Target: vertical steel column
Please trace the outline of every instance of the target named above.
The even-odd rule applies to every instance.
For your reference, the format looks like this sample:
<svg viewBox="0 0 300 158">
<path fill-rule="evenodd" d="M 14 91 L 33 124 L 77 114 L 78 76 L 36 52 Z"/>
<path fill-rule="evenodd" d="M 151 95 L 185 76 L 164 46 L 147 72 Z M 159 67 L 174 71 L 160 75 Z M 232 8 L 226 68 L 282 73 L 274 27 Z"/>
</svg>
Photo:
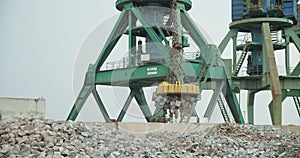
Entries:
<svg viewBox="0 0 300 158">
<path fill-rule="evenodd" d="M 249 124 L 254 124 L 254 106 L 255 92 L 251 91 L 248 91 L 247 103 L 247 107 L 248 121 Z"/>
<path fill-rule="evenodd" d="M 237 43 L 237 36 L 233 36 L 233 70 L 236 70 L 237 62 L 236 58 L 237 60 L 236 52 L 237 54 L 237 45 L 236 47 Z M 230 70 L 230 73 L 232 73 L 232 70 Z"/>
<path fill-rule="evenodd" d="M 286 70 L 286 75 L 289 76 L 290 74 L 290 46 L 289 48 L 290 42 L 290 36 L 288 35 L 286 35 L 286 41 L 285 56 L 285 62 L 286 66 L 285 64 Z"/>
<path fill-rule="evenodd" d="M 277 68 L 272 41 L 271 36 L 270 26 L 269 23 L 264 22 L 262 24 L 263 42 L 263 51 L 267 56 L 268 70 L 269 68 L 270 85 L 271 89 L 273 98 L 273 108 L 270 109 L 271 113 L 273 113 L 274 118 L 273 116 L 272 123 L 275 125 L 281 125 L 282 121 L 282 96 L 280 83 Z"/>
<path fill-rule="evenodd" d="M 285 28 L 284 31 L 286 36 L 288 36 L 292 38 L 293 42 L 296 47 L 299 53 L 300 51 L 300 39 L 296 33 L 290 28 Z M 300 63 L 299 61 L 295 68 L 291 74 L 293 76 L 298 76 L 300 73 Z"/>
</svg>

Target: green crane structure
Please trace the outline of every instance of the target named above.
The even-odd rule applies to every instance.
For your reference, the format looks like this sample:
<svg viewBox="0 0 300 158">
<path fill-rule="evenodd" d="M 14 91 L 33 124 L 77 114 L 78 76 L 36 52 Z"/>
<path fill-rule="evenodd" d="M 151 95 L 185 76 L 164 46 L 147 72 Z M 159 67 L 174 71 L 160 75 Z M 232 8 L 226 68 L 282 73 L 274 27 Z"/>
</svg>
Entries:
<svg viewBox="0 0 300 158">
<path fill-rule="evenodd" d="M 83 106 L 89 95 L 93 94 L 99 108 L 107 123 L 112 121 L 101 99 L 96 87 L 100 85 L 127 87 L 130 89 L 130 93 L 121 110 L 116 121 L 121 122 L 123 119 L 133 99 L 136 100 L 145 118 L 149 122 L 167 122 L 171 120 L 170 118 L 179 115 L 173 110 L 178 110 L 181 114 L 181 118 L 180 122 L 188 122 L 190 117 L 195 117 L 199 118 L 195 108 L 200 93 L 205 89 L 211 89 L 214 91 L 204 117 L 210 117 L 216 104 L 219 103 L 224 119 L 229 122 L 228 112 L 231 112 L 235 122 L 240 123 L 244 123 L 244 121 L 236 95 L 232 78 L 230 72 L 226 67 L 220 56 L 217 46 L 208 43 L 187 12 L 191 9 L 192 5 L 191 0 L 116 0 L 116 7 L 121 13 L 95 63 L 90 65 L 86 74 L 83 86 L 69 114 L 67 120 L 75 120 Z M 126 67 L 121 69 L 99 70 L 105 62 L 122 35 L 127 36 L 128 42 L 128 61 Z M 152 86 L 159 85 L 154 95 L 156 110 L 152 113 L 146 100 L 143 88 Z M 191 59 L 184 59 L 185 49 L 189 47 L 187 36 L 191 38 L 197 46 L 199 52 L 195 58 Z M 141 38 L 145 39 L 146 50 L 143 53 L 142 42 L 137 40 Z M 231 111 L 225 109 L 226 104 Z M 227 44 L 224 41 L 221 47 Z M 189 109 L 183 109 L 184 106 Z M 230 35 L 233 34 L 231 30 Z"/>
<path fill-rule="evenodd" d="M 272 101 L 269 105 L 269 109 L 272 122 L 275 125 L 282 125 L 282 102 L 288 97 L 293 97 L 294 99 L 297 111 L 300 117 L 300 108 L 299 104 L 300 90 L 300 64 L 299 59 L 295 68 L 291 70 L 291 66 L 290 61 L 291 57 L 290 52 L 290 44 L 294 44 L 300 53 L 299 25 L 297 25 L 297 19 L 299 15 L 299 6 L 297 16 L 297 0 L 280 0 L 276 1 L 252 0 L 232 0 L 232 5 L 233 15 L 232 13 L 233 22 L 229 25 L 230 30 L 218 47 L 220 52 L 222 53 L 230 40 L 232 39 L 233 43 L 233 54 L 232 77 L 235 89 L 248 90 L 248 101 L 247 105 L 248 109 L 248 122 L 252 124 L 254 123 L 254 101 L 256 93 L 263 90 L 270 90 L 272 93 Z M 285 54 L 285 61 L 286 75 L 279 76 L 275 59 L 275 51 Z M 247 58 L 247 75 L 239 75 L 239 72 L 246 58 Z M 238 42 L 238 38 L 239 34 L 250 35 L 251 38 L 243 42 Z M 238 59 L 238 53 L 240 54 Z"/>
</svg>

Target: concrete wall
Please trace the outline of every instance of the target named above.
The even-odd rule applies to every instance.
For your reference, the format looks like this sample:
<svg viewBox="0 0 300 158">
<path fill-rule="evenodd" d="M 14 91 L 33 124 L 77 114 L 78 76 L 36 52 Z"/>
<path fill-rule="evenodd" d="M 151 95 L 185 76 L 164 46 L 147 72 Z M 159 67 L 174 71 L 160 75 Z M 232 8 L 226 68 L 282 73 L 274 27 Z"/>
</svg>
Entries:
<svg viewBox="0 0 300 158">
<path fill-rule="evenodd" d="M 45 118 L 45 108 L 46 103 L 45 99 L 39 98 L 35 99 L 23 98 L 1 98 L 0 96 L 0 109 L 1 121 L 8 121 L 12 120 L 16 117 L 23 118 Z"/>
</svg>

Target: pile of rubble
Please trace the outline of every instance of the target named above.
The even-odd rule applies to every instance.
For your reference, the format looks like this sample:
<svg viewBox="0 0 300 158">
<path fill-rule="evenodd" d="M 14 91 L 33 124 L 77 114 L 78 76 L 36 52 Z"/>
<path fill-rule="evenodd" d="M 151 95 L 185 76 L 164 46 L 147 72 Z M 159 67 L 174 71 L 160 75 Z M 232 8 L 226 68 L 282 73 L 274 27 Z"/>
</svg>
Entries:
<svg viewBox="0 0 300 158">
<path fill-rule="evenodd" d="M 20 157 L 36 157 L 40 158 L 47 157 L 108 157 L 238 157 L 300 157 L 300 136 L 295 134 L 286 132 L 269 126 L 258 126 L 230 124 L 219 124 L 204 131 L 190 134 L 183 134 L 172 132 L 163 132 L 149 133 L 143 136 L 136 136 L 119 131 L 115 128 L 110 128 L 97 123 L 89 124 L 77 122 L 67 121 L 66 122 L 40 119 L 22 119 L 12 122 L 0 123 L 0 157 L 7 157 L 11 158 Z"/>
</svg>

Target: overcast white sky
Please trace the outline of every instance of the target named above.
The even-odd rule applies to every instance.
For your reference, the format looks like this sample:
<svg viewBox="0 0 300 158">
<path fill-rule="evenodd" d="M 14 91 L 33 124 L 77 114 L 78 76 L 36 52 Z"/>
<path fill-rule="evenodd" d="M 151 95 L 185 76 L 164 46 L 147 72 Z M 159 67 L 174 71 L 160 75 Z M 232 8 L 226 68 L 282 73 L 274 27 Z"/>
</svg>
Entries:
<svg viewBox="0 0 300 158">
<path fill-rule="evenodd" d="M 91 55 L 87 55 L 81 54 L 86 41 L 94 39 L 94 43 L 97 42 L 100 44 L 91 49 L 100 52 L 101 45 L 108 34 L 105 30 L 109 30 L 112 26 L 119 12 L 115 8 L 115 0 L 90 0 L 86 1 L 80 0 L 26 0 L 22 1 L 16 0 L 0 0 L 0 75 L 0 96 L 5 97 L 27 97 L 31 98 L 44 97 L 47 103 L 46 110 L 46 117 L 54 119 L 65 119 L 67 116 L 76 98 L 79 89 L 84 78 L 83 74 L 91 60 Z M 231 0 L 211 0 L 207 1 L 201 0 L 193 0 L 193 8 L 189 13 L 193 18 L 205 31 L 210 37 L 212 42 L 218 45 L 227 32 L 229 23 L 231 22 Z M 256 114 L 255 119 L 255 123 L 260 124 L 270 124 L 270 120 L 267 105 L 271 98 L 270 93 L 262 92 L 264 95 L 257 95 L 255 110 Z M 300 124 L 300 120 L 293 103 L 291 99 L 284 102 L 283 115 L 283 124 Z M 84 108 L 79 120 L 103 120 L 99 111 L 92 101 L 87 101 L 91 103 Z M 125 120 L 134 121 L 138 116 L 131 114 L 138 110 L 135 104 L 129 110 L 130 115 L 125 117 Z M 109 105 L 108 110 L 112 117 L 116 117 L 117 115 L 114 105 Z M 292 62 L 299 61 L 299 53 L 293 52 Z M 240 97 L 243 104 L 246 104 L 246 94 L 244 91 Z M 223 56 L 231 57 L 231 49 L 227 49 Z M 204 112 L 203 106 L 197 106 L 197 110 L 200 114 Z M 118 102 L 114 101 L 115 105 L 125 99 L 127 94 L 120 98 Z M 104 103 L 109 103 L 113 98 L 104 99 Z M 206 93 L 202 98 L 209 97 L 210 93 Z M 123 94 L 118 89 L 112 92 Z M 242 110 L 245 111 L 246 107 L 242 105 Z M 100 35 L 99 39 L 94 35 Z M 103 25 L 103 30 L 99 29 Z M 125 89 L 124 93 L 128 93 Z"/>
</svg>

